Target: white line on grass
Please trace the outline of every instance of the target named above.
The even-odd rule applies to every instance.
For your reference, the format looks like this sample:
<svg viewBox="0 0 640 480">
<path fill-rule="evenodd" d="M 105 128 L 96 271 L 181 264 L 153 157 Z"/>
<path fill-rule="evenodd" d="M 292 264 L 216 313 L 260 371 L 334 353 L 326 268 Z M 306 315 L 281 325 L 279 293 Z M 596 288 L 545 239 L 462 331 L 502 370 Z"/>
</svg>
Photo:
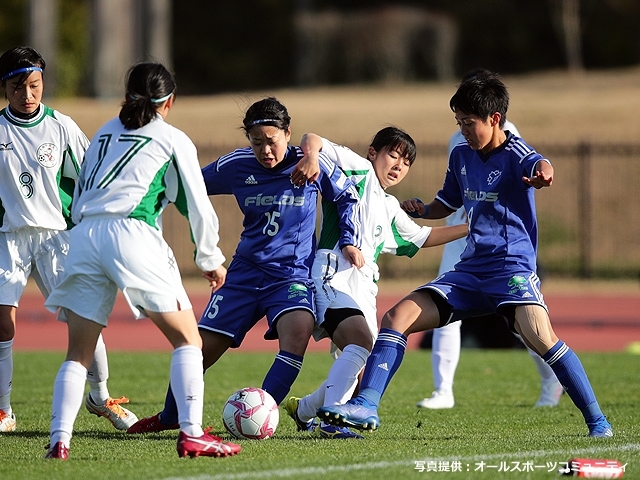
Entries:
<svg viewBox="0 0 640 480">
<path fill-rule="evenodd" d="M 596 454 L 615 451 L 621 452 L 630 451 L 640 451 L 640 444 L 612 445 L 603 444 L 598 446 L 576 450 L 570 453 L 565 450 L 542 450 L 538 451 L 480 455 L 458 457 L 454 455 L 444 458 L 425 458 L 388 462 L 361 463 L 346 465 L 285 469 L 239 473 L 235 474 L 203 475 L 184 477 L 170 477 L 165 480 L 236 480 L 297 477 L 310 474 L 326 474 L 338 472 L 347 472 L 359 470 L 373 470 L 392 467 L 409 466 L 413 469 L 416 461 L 450 461 L 469 462 L 502 459 L 515 457 L 521 460 L 526 460 L 546 456 L 563 455 L 568 457 L 562 461 L 569 461 L 568 456 L 574 457 L 587 454 Z"/>
</svg>

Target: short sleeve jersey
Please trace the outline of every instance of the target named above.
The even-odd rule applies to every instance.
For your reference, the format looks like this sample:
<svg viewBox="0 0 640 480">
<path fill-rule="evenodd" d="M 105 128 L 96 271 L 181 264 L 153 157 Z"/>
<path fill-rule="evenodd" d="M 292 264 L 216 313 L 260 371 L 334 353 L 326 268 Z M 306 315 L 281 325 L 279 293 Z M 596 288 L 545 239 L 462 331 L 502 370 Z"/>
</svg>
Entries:
<svg viewBox="0 0 640 480">
<path fill-rule="evenodd" d="M 290 146 L 283 161 L 271 169 L 263 167 L 258 161 L 250 148 L 242 148 L 223 156 L 203 169 L 208 195 L 233 194 L 244 216 L 241 237 L 234 257 L 274 276 L 282 278 L 308 278 L 315 251 L 315 235 L 318 192 L 325 199 L 336 204 L 338 215 L 339 241 L 342 246 L 351 244 L 359 247 L 360 241 L 356 233 L 358 214 L 357 194 L 353 185 L 341 171 L 322 154 L 320 160 L 320 173 L 317 181 L 298 187 L 292 184 L 290 177 L 297 163 L 303 157 L 300 148 Z"/>
<path fill-rule="evenodd" d="M 219 267 L 225 259 L 218 246 L 218 219 L 206 193 L 194 144 L 183 132 L 167 123 L 158 114 L 155 119 L 139 129 L 127 130 L 117 117 L 109 121 L 96 133 L 87 152 L 81 169 L 72 210 L 74 222 L 78 223 L 84 218 L 97 215 L 113 215 L 137 219 L 157 229 L 161 229 L 158 218 L 169 202 L 174 203 L 178 210 L 188 219 L 192 238 L 196 246 L 195 263 L 202 271 L 211 271 Z"/>
<path fill-rule="evenodd" d="M 89 145 L 88 139 L 71 118 L 41 104 L 37 114 L 28 120 L 18 118 L 7 108 L 0 111 L 0 231 L 5 232 L 13 231 L 25 227 L 37 227 L 56 230 L 65 230 L 72 225 L 70 211 L 74 187 L 85 151 Z"/>
<path fill-rule="evenodd" d="M 367 264 L 377 269 L 374 265 L 380 253 L 388 253 L 400 256 L 413 257 L 431 234 L 431 227 L 417 225 L 402 209 L 398 201 L 394 196 L 387 194 L 378 181 L 372 163 L 348 148 L 323 139 L 322 152 L 340 167 L 356 186 L 362 204 L 360 222 L 362 242 L 361 250 Z M 333 211 L 334 209 L 323 200 L 323 223 L 318 248 L 334 249 L 338 248 L 335 234 L 337 219 Z"/>
<path fill-rule="evenodd" d="M 520 138 L 509 133 L 505 142 L 486 156 L 464 144 L 458 144 L 451 153 L 444 185 L 435 197 L 454 211 L 463 205 L 468 215 L 469 231 L 466 247 L 455 269 L 472 273 L 489 275 L 509 269 L 514 269 L 535 271 L 537 248 L 537 224 L 534 193 L 534 188 L 521 181 L 523 176 L 532 177 L 537 162 L 545 159 Z"/>
</svg>

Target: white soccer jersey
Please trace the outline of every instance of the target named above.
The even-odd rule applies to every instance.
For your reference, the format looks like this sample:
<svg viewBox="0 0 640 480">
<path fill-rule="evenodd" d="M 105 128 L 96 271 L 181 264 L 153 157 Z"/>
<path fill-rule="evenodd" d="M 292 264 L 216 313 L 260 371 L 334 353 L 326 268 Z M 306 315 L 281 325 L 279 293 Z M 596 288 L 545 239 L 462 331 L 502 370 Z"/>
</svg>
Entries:
<svg viewBox="0 0 640 480">
<path fill-rule="evenodd" d="M 16 117 L 6 108 L 0 111 L 0 231 L 8 232 L 29 226 L 33 226 L 55 230 L 64 230 L 70 227 L 70 207 L 74 188 L 84 153 L 89 144 L 88 139 L 71 118 L 41 104 L 37 115 L 27 121 Z"/>
<path fill-rule="evenodd" d="M 387 194 L 380 184 L 370 161 L 362 157 L 348 148 L 323 139 L 322 151 L 343 170 L 356 186 L 361 199 L 361 232 L 362 242 L 361 251 L 368 266 L 375 271 L 374 280 L 378 279 L 378 269 L 376 262 L 380 253 L 388 253 L 400 256 L 414 257 L 431 233 L 431 227 L 418 225 L 403 211 L 398 201 L 394 196 Z M 325 237 L 325 226 L 335 221 L 325 209 L 321 234 L 318 244 L 319 249 L 339 250 L 334 240 Z"/>
<path fill-rule="evenodd" d="M 127 131 L 117 117 L 104 124 L 94 137 L 86 153 L 76 188 L 72 212 L 74 222 L 79 223 L 84 217 L 111 215 L 139 219 L 154 228 L 160 229 L 158 218 L 168 203 L 172 202 L 189 221 L 191 236 L 196 246 L 195 263 L 202 271 L 212 271 L 221 265 L 225 259 L 219 248 L 218 219 L 208 198 L 195 147 L 186 134 L 167 123 L 159 116 L 141 128 Z"/>
</svg>

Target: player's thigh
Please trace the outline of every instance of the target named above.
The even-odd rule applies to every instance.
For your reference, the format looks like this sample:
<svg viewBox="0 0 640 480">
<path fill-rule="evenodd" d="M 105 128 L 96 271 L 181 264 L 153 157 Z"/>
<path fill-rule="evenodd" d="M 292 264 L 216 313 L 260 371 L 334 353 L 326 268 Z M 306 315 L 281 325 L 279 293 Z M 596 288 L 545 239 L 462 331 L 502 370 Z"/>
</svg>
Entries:
<svg viewBox="0 0 640 480">
<path fill-rule="evenodd" d="M 276 329 L 278 334 L 280 349 L 298 355 L 303 356 L 306 349 L 313 330 L 314 322 L 314 317 L 310 311 L 306 309 L 296 309 L 287 312 L 278 317 L 276 324 Z"/>
<path fill-rule="evenodd" d="M 162 332 L 172 345 L 174 349 L 182 346 L 189 345 L 197 346 L 198 348 L 202 348 L 202 341 L 197 328 L 197 323 L 193 312 L 190 308 L 189 310 L 181 310 L 170 312 L 156 312 L 145 310 L 146 314 Z"/>
<path fill-rule="evenodd" d="M 9 305 L 0 305 L 0 342 L 10 341 L 14 338 L 15 334 L 15 323 L 16 307 Z"/>
<path fill-rule="evenodd" d="M 439 325 L 440 321 L 439 313 L 437 307 L 429 293 L 424 290 L 421 290 L 412 292 L 401 300 L 397 304 L 384 314 L 381 325 L 382 328 L 387 328 L 398 331 L 406 335 L 435 328 Z"/>
<path fill-rule="evenodd" d="M 547 311 L 542 306 L 535 304 L 520 305 L 515 308 L 515 318 L 514 327 L 524 341 L 526 345 L 540 355 L 542 355 L 549 351 L 557 342 L 558 338 L 552 328 Z"/>
<path fill-rule="evenodd" d="M 363 315 L 353 315 L 346 318 L 339 323 L 332 336 L 332 340 L 338 348 L 342 350 L 349 344 L 354 344 L 371 351 L 373 346 L 374 338 L 370 331 L 367 321 Z"/>
</svg>

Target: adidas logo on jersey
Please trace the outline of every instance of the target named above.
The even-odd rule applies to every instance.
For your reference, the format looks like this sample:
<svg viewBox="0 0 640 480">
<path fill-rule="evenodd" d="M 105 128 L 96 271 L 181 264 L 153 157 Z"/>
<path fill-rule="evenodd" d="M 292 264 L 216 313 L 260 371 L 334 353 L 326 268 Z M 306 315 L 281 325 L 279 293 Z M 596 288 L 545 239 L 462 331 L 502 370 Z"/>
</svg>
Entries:
<svg viewBox="0 0 640 480">
<path fill-rule="evenodd" d="M 304 298 L 300 300 L 299 303 L 307 304 L 311 303 L 305 298 Z"/>
<path fill-rule="evenodd" d="M 390 370 L 388 368 L 388 364 L 385 362 L 380 364 L 379 363 L 378 367 L 386 371 Z"/>
<path fill-rule="evenodd" d="M 252 185 L 257 185 L 258 183 L 254 177 L 255 176 L 251 175 L 245 179 L 245 184 Z"/>
</svg>

